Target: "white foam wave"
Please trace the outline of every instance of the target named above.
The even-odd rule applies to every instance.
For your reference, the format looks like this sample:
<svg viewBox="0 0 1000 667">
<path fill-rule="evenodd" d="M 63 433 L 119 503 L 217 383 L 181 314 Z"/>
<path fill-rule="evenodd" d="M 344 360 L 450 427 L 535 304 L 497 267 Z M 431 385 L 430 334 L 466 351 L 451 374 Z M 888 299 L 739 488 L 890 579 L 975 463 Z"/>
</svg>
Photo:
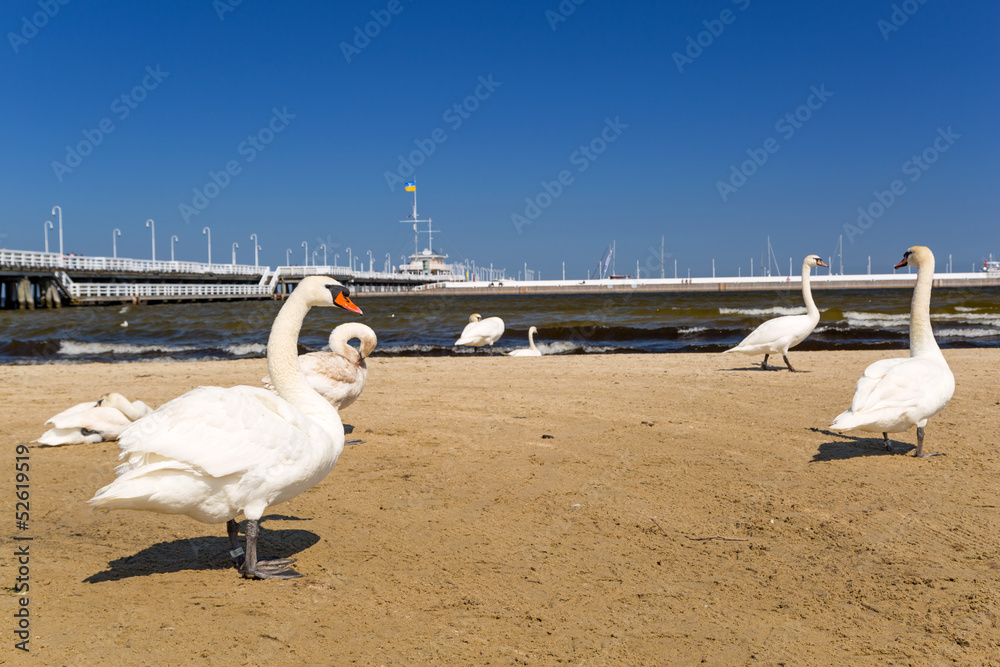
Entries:
<svg viewBox="0 0 1000 667">
<path fill-rule="evenodd" d="M 956 306 L 955 309 L 956 311 L 965 313 L 972 312 L 978 312 L 981 308 L 976 308 L 960 306 Z"/>
<path fill-rule="evenodd" d="M 909 326 L 909 313 L 900 313 L 894 314 L 871 312 L 845 311 L 843 314 L 849 325 L 853 327 L 866 328 L 896 328 Z M 1000 327 L 1000 314 L 990 313 L 964 313 L 931 313 L 931 320 L 936 323 L 945 322 L 956 324 L 970 324 L 980 326 Z"/>
<path fill-rule="evenodd" d="M 753 316 L 766 316 L 775 315 L 779 316 L 786 315 L 795 315 L 806 314 L 807 311 L 805 307 L 795 307 L 791 308 L 787 307 L 751 308 L 731 308 L 719 307 L 719 313 L 723 315 L 735 314 Z"/>
<path fill-rule="evenodd" d="M 266 345 L 258 343 L 252 343 L 248 344 L 233 344 L 225 346 L 221 349 L 226 352 L 235 356 L 265 355 L 266 351 Z"/>
<path fill-rule="evenodd" d="M 935 330 L 934 332 L 936 337 L 980 338 L 978 337 L 1000 337 L 1000 329 L 966 329 L 951 328 Z"/>
<path fill-rule="evenodd" d="M 681 335 L 696 333 L 706 331 L 709 327 L 696 326 L 692 326 L 694 327 L 689 327 L 678 329 L 678 334 Z"/>
<path fill-rule="evenodd" d="M 141 345 L 136 344 L 84 342 L 68 340 L 61 340 L 58 354 L 69 356 L 94 355 L 108 354 L 115 355 L 137 355 L 155 352 L 168 354 L 198 350 L 200 348 L 193 346 Z"/>
</svg>

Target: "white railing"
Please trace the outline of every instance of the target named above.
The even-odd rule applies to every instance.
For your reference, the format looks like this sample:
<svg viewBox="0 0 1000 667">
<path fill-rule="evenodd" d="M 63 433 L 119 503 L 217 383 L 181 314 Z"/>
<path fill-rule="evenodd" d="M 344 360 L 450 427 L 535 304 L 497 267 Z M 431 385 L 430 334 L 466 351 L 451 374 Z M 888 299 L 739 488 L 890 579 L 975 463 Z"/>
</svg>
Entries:
<svg viewBox="0 0 1000 667">
<path fill-rule="evenodd" d="M 7 267 L 72 270 L 77 271 L 100 271 L 115 272 L 239 275 L 255 276 L 264 273 L 269 267 L 235 264 L 209 264 L 194 262 L 141 260 L 125 258 L 93 257 L 29 251 L 0 250 L 0 265 Z"/>
<path fill-rule="evenodd" d="M 266 285 L 214 284 L 177 284 L 137 283 L 131 284 L 109 283 L 74 283 L 68 287 L 69 293 L 75 298 L 98 297 L 112 298 L 117 297 L 178 297 L 235 296 L 269 296 L 273 291 Z"/>
<path fill-rule="evenodd" d="M 379 271 L 351 271 L 349 267 L 325 265 L 305 266 L 281 266 L 275 271 L 283 277 L 299 277 L 313 275 L 323 275 L 350 280 L 395 281 L 410 282 L 417 280 L 424 282 L 448 282 L 461 281 L 465 279 L 464 275 L 456 274 L 390 273 Z"/>
</svg>

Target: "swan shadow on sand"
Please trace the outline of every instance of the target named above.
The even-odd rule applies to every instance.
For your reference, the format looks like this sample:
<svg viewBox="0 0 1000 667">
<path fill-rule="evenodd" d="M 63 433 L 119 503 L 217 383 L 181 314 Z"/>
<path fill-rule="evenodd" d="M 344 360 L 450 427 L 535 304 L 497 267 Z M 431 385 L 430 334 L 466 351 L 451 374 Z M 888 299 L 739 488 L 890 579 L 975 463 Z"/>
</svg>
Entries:
<svg viewBox="0 0 1000 667">
<path fill-rule="evenodd" d="M 109 561 L 107 570 L 93 574 L 84 579 L 84 583 L 100 583 L 125 579 L 132 577 L 181 572 L 192 570 L 217 570 L 234 568 L 234 561 L 227 555 L 231 547 L 227 536 L 201 536 L 156 543 L 136 553 Z M 319 536 L 309 531 L 298 529 L 270 529 L 260 537 L 261 552 L 270 558 L 288 558 L 309 548 L 319 542 Z M 261 519 L 300 520 L 310 520 L 274 515 Z M 240 525 L 242 534 L 246 525 L 244 520 Z"/>
<path fill-rule="evenodd" d="M 849 436 L 825 429 L 811 427 L 806 430 L 836 438 L 836 440 L 819 445 L 818 450 L 811 462 L 823 462 L 873 456 L 892 456 L 907 455 L 916 447 L 905 443 L 891 441 L 894 445 L 894 451 L 890 452 L 885 449 L 883 440 L 880 436 L 870 437 Z"/>
<path fill-rule="evenodd" d="M 750 371 L 759 372 L 762 370 L 760 365 L 756 364 L 751 366 L 745 367 L 719 368 L 716 372 L 745 372 Z M 770 371 L 786 371 L 786 367 L 778 367 L 770 366 L 765 370 Z M 811 370 L 796 370 L 795 373 L 811 373 Z"/>
</svg>

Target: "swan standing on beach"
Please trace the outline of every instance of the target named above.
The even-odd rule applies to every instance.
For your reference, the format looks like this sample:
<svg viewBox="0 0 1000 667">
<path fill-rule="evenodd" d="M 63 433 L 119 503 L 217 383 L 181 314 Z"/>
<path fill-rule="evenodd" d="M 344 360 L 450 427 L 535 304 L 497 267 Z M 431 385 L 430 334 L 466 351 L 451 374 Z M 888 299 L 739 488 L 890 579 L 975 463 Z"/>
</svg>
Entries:
<svg viewBox="0 0 1000 667">
<path fill-rule="evenodd" d="M 830 429 L 835 431 L 858 430 L 882 433 L 886 449 L 893 452 L 887 434 L 906 431 L 913 426 L 917 427 L 916 457 L 936 456 L 923 451 L 924 429 L 928 419 L 942 410 L 952 397 L 955 387 L 954 377 L 934 337 L 930 319 L 930 298 L 935 264 L 933 255 L 928 247 L 915 246 L 908 249 L 896 269 L 909 265 L 918 267 L 918 275 L 911 302 L 910 321 L 910 357 L 886 359 L 870 364 L 857 384 L 851 407 L 836 417 Z"/>
<path fill-rule="evenodd" d="M 493 345 L 503 334 L 505 329 L 503 320 L 498 317 L 491 317 L 484 320 L 478 313 L 470 316 L 469 323 L 465 327 L 460 337 L 454 345 L 463 345 L 477 347 L 489 345 L 491 357 L 493 353 Z"/>
<path fill-rule="evenodd" d="M 330 277 L 314 276 L 303 279 L 285 302 L 274 321 L 267 347 L 268 370 L 279 396 L 259 387 L 199 387 L 173 400 L 127 429 L 120 438 L 122 464 L 117 467 L 118 478 L 98 491 L 88 503 L 102 509 L 130 509 L 185 515 L 206 523 L 225 523 L 240 572 L 246 578 L 291 578 L 301 576 L 289 566 L 295 559 L 257 560 L 259 521 L 268 507 L 289 500 L 321 481 L 333 467 L 344 447 L 344 429 L 336 409 L 309 386 L 297 363 L 297 339 L 304 318 L 312 306 L 337 306 L 361 315 L 361 310 L 350 301 L 348 289 Z M 239 549 L 237 515 L 246 516 L 246 553 Z"/>
<path fill-rule="evenodd" d="M 356 401 L 364 389 L 367 372 L 366 359 L 377 346 L 377 338 L 375 332 L 363 323 L 346 323 L 334 328 L 329 337 L 330 352 L 315 352 L 299 355 L 298 364 L 310 386 L 339 410 L 346 408 Z M 262 381 L 268 390 L 276 391 L 269 376 L 265 376 Z M 350 340 L 357 338 L 361 344 L 360 351 L 348 344 Z"/>
<path fill-rule="evenodd" d="M 523 357 L 529 357 L 542 356 L 539 350 L 536 348 L 533 337 L 537 330 L 536 326 L 531 326 L 528 331 L 529 345 L 529 349 L 519 349 L 511 351 L 508 356 Z"/>
<path fill-rule="evenodd" d="M 807 315 L 783 316 L 769 320 L 760 325 L 737 346 L 724 352 L 737 352 L 748 355 L 765 354 L 764 359 L 761 365 L 761 370 L 779 370 L 775 367 L 769 367 L 766 362 L 771 354 L 780 354 L 789 370 L 795 372 L 787 357 L 788 349 L 797 345 L 807 338 L 817 325 L 821 315 L 812 298 L 810 284 L 811 268 L 817 266 L 827 266 L 818 255 L 809 255 L 804 258 L 801 277 L 803 299 L 807 309 Z"/>
<path fill-rule="evenodd" d="M 75 444 L 90 444 L 116 440 L 131 423 L 153 411 L 146 404 L 139 400 L 131 402 L 119 393 L 112 392 L 103 396 L 97 402 L 87 402 L 78 404 L 50 418 L 44 424 L 54 426 L 36 441 L 43 445 L 52 446 Z"/>
</svg>

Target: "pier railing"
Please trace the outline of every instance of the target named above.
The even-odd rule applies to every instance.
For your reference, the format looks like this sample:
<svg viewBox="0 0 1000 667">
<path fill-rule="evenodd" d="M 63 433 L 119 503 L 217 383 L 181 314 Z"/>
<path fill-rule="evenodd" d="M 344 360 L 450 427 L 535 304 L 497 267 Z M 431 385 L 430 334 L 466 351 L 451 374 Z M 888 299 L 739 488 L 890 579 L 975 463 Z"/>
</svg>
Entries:
<svg viewBox="0 0 1000 667">
<path fill-rule="evenodd" d="M 29 251 L 0 250 L 0 265 L 11 268 L 44 269 L 58 269 L 74 271 L 112 272 L 133 273 L 155 273 L 237 275 L 253 276 L 262 274 L 268 270 L 268 266 L 259 266 L 236 264 L 212 264 L 193 262 L 132 259 L 124 258 L 93 257 Z"/>
<path fill-rule="evenodd" d="M 67 287 L 69 292 L 74 298 L 126 298 L 130 297 L 147 298 L 171 297 L 175 298 L 194 297 L 228 297 L 269 296 L 272 292 L 269 285 L 226 284 L 177 284 L 135 283 L 130 284 L 110 283 L 74 283 Z"/>
</svg>

